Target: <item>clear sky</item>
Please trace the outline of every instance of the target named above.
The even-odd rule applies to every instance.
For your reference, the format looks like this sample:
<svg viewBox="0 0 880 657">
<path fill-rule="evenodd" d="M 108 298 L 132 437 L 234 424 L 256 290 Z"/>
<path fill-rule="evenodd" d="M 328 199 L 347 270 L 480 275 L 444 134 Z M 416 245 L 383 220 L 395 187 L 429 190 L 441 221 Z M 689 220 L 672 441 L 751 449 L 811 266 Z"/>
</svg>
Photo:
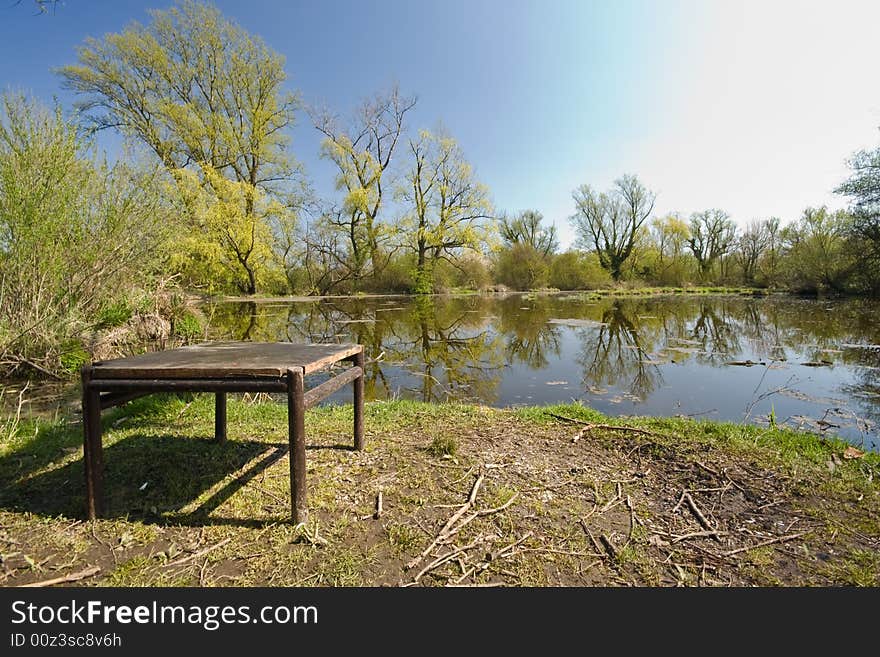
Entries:
<svg viewBox="0 0 880 657">
<path fill-rule="evenodd" d="M 807 205 L 844 204 L 830 192 L 846 175 L 844 160 L 852 151 L 880 144 L 880 81 L 877 77 L 880 1 L 772 2 L 526 0 L 337 1 L 218 0 L 219 9 L 285 56 L 290 85 L 309 103 L 326 103 L 344 115 L 363 97 L 397 81 L 403 91 L 420 97 L 411 128 L 444 126 L 460 143 L 501 210 L 537 209 L 559 227 L 564 245 L 574 238 L 566 218 L 574 211 L 570 191 L 583 182 L 604 189 L 621 173 L 634 172 L 658 195 L 657 212 L 723 207 L 740 223 L 772 215 L 791 221 Z M 132 20 L 147 21 L 146 9 L 168 7 L 169 0 L 68 0 L 52 13 L 36 16 L 31 0 L 0 0 L 0 85 L 71 105 L 51 69 L 75 61 L 75 47 L 86 37 L 119 30 Z M 293 134 L 293 149 L 320 193 L 332 193 L 332 168 L 318 158 L 319 140 L 304 114 Z"/>
</svg>

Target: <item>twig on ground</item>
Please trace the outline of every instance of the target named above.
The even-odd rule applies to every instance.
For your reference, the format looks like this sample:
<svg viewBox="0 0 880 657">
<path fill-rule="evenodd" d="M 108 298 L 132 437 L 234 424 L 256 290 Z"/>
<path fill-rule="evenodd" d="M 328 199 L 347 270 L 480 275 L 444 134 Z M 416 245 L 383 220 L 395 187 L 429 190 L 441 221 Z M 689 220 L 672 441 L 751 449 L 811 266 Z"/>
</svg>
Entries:
<svg viewBox="0 0 880 657">
<path fill-rule="evenodd" d="M 608 424 L 587 422 L 552 413 L 548 413 L 551 417 L 571 423 L 580 425 L 584 427 L 583 431 L 591 431 L 596 429 L 614 431 L 619 431 L 630 432 L 650 436 L 661 437 L 665 438 L 666 436 L 662 434 L 639 428 L 621 425 L 612 425 Z"/>
<path fill-rule="evenodd" d="M 778 537 L 760 542 L 756 544 L 739 548 L 722 553 L 722 555 L 727 557 L 733 555 L 773 544 L 785 542 L 798 538 L 808 533 L 807 531 L 799 533 Z"/>
<path fill-rule="evenodd" d="M 416 557 L 406 564 L 407 569 L 413 568 L 421 562 L 432 550 L 452 533 L 452 529 L 465 513 L 470 509 L 474 502 L 480 487 L 484 481 L 484 477 L 481 473 L 475 481 L 470 492 L 468 499 L 447 521 L 430 544 Z"/>
<path fill-rule="evenodd" d="M 380 489 L 377 494 L 376 501 L 376 507 L 374 515 L 374 518 L 377 519 L 381 518 L 383 511 L 383 493 Z"/>
<path fill-rule="evenodd" d="M 98 574 L 102 569 L 98 566 L 93 566 L 84 570 L 59 577 L 32 583 L 21 585 L 22 588 L 29 587 L 45 587 L 60 584 L 78 581 Z"/>
<path fill-rule="evenodd" d="M 202 549 L 187 556 L 175 560 L 165 564 L 165 567 L 169 567 L 183 564 L 204 555 L 228 544 L 232 540 L 232 536 L 222 540 L 217 543 Z"/>
<path fill-rule="evenodd" d="M 617 558 L 617 551 L 613 544 L 608 537 L 604 534 L 600 534 L 599 539 L 606 552 L 613 562 L 616 562 Z"/>
</svg>

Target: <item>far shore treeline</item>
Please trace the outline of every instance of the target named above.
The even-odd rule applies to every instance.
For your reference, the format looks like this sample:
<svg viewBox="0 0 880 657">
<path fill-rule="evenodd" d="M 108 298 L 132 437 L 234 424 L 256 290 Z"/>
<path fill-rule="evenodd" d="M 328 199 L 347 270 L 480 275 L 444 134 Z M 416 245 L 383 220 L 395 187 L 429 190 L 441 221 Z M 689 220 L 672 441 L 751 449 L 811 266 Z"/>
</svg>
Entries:
<svg viewBox="0 0 880 657">
<path fill-rule="evenodd" d="M 796 217 L 731 217 L 720 207 L 690 214 L 657 214 L 650 182 L 625 172 L 605 190 L 586 183 L 573 190 L 570 218 L 579 238 L 575 248 L 561 253 L 555 229 L 538 210 L 497 208 L 475 165 L 448 131 L 411 124 L 417 90 L 381 89 L 354 108 L 305 107 L 292 87 L 281 56 L 208 4 L 185 0 L 170 10 L 152 12 L 150 21 L 82 43 L 75 62 L 58 68 L 59 84 L 77 94 L 76 107 L 49 107 L 22 92 L 8 91 L 0 99 L 0 374 L 68 376 L 109 342 L 118 347 L 127 340 L 201 336 L 204 322 L 189 299 L 191 293 L 245 295 L 395 293 L 429 294 L 465 290 L 593 289 L 618 285 L 682 286 L 721 285 L 760 287 L 802 293 L 880 295 L 880 147 L 850 156 L 851 175 L 836 191 L 851 201 L 846 212 L 812 206 Z M 322 134 L 322 155 L 335 169 L 336 194 L 326 199 L 316 195 L 289 139 L 289 128 L 305 121 Z M 124 153 L 111 162 L 94 146 L 98 130 L 114 130 L 124 137 Z"/>
</svg>

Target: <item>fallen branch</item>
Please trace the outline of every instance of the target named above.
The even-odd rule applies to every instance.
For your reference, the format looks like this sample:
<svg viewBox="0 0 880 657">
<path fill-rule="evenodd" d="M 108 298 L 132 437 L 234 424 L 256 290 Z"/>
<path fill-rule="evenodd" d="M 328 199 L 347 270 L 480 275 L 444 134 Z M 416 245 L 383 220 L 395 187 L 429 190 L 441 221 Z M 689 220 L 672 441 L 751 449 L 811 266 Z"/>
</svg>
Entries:
<svg viewBox="0 0 880 657">
<path fill-rule="evenodd" d="M 602 545 L 605 549 L 612 561 L 616 561 L 618 556 L 616 549 L 613 544 L 608 537 L 604 534 L 600 534 L 599 539 Z"/>
<path fill-rule="evenodd" d="M 84 570 L 78 572 L 55 578 L 27 584 L 21 585 L 22 588 L 35 587 L 45 587 L 60 584 L 78 581 L 98 574 L 102 569 L 98 566 L 93 566 Z"/>
<path fill-rule="evenodd" d="M 406 564 L 407 569 L 413 568 L 421 562 L 435 547 L 452 534 L 451 530 L 462 516 L 470 509 L 474 502 L 480 487 L 485 477 L 481 474 L 477 478 L 471 490 L 467 501 L 450 517 L 430 544 L 416 557 Z"/>
<path fill-rule="evenodd" d="M 667 534 L 672 540 L 670 542 L 675 543 L 694 538 L 709 537 L 717 538 L 721 535 L 727 534 L 724 532 L 720 532 L 716 530 L 710 530 L 704 531 L 693 532 L 681 535 Z"/>
<path fill-rule="evenodd" d="M 548 413 L 551 417 L 571 423 L 580 425 L 584 427 L 582 433 L 598 429 L 603 430 L 630 432 L 649 436 L 662 437 L 667 437 L 662 434 L 639 428 L 621 425 L 614 425 L 599 423 L 592 423 L 583 421 L 552 413 Z"/>
<path fill-rule="evenodd" d="M 773 544 L 785 542 L 798 538 L 808 533 L 807 531 L 766 540 L 753 545 L 739 548 L 721 554 L 724 556 L 732 556 L 739 553 L 748 551 Z"/>
<path fill-rule="evenodd" d="M 169 567 L 183 564 L 215 550 L 225 545 L 231 541 L 233 537 L 228 537 L 211 546 L 209 546 L 187 556 L 165 564 L 165 567 Z"/>
<path fill-rule="evenodd" d="M 376 504 L 376 508 L 374 516 L 375 520 L 381 518 L 383 511 L 383 493 L 381 490 L 377 493 Z"/>
<path fill-rule="evenodd" d="M 406 587 L 418 583 L 419 579 L 432 570 L 456 558 L 461 554 L 483 542 L 485 539 L 482 536 L 475 541 L 465 546 L 455 549 L 431 562 L 420 571 Z"/>
</svg>

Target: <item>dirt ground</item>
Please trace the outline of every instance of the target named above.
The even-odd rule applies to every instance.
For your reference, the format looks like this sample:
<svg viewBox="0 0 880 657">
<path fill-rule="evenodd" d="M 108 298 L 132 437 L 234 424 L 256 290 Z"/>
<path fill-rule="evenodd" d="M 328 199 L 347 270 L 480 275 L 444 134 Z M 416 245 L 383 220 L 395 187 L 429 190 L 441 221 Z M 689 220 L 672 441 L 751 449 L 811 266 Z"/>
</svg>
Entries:
<svg viewBox="0 0 880 657">
<path fill-rule="evenodd" d="M 76 422 L 8 450 L 0 461 L 0 585 L 32 583 L 133 586 L 337 585 L 442 586 L 667 586 L 880 585 L 880 468 L 874 455 L 858 455 L 837 443 L 797 437 L 797 446 L 777 447 L 766 430 L 681 420 L 610 419 L 578 406 L 512 410 L 402 403 L 368 404 L 368 450 L 359 453 L 347 448 L 351 408 L 318 409 L 308 415 L 310 519 L 299 527 L 289 523 L 289 471 L 282 405 L 233 402 L 230 406 L 230 441 L 212 442 L 209 399 L 125 411 L 108 419 L 105 440 L 107 517 L 91 523 L 82 519 L 82 463 Z"/>
</svg>

